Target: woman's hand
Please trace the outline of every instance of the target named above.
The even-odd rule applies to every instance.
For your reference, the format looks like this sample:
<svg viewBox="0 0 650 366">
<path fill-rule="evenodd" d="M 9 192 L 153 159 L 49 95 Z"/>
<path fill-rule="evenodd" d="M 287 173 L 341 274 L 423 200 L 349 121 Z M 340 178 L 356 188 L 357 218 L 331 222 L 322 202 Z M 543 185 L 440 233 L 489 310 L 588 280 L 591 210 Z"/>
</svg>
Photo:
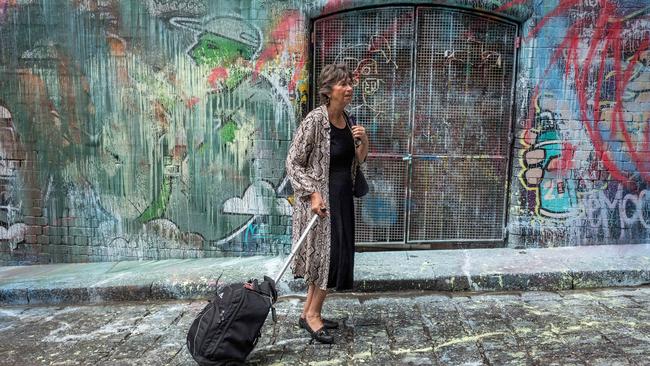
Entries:
<svg viewBox="0 0 650 366">
<path fill-rule="evenodd" d="M 368 143 L 368 137 L 366 133 L 366 131 L 364 127 L 360 125 L 354 125 L 353 127 L 352 125 L 352 130 L 353 138 L 356 140 L 360 140 L 363 144 L 367 145 Z"/>
<path fill-rule="evenodd" d="M 356 126 L 352 126 L 352 133 L 355 140 L 355 147 L 356 145 L 355 151 L 358 162 L 364 162 L 368 154 L 369 150 L 369 141 L 368 136 L 364 127 L 359 125 L 354 125 Z M 356 140 L 357 141 L 361 141 L 361 144 L 357 144 Z"/>
<path fill-rule="evenodd" d="M 315 192 L 310 195 L 311 202 L 311 210 L 313 213 L 318 215 L 322 218 L 326 217 L 327 215 L 327 210 L 324 202 L 320 193 L 319 192 Z"/>
</svg>

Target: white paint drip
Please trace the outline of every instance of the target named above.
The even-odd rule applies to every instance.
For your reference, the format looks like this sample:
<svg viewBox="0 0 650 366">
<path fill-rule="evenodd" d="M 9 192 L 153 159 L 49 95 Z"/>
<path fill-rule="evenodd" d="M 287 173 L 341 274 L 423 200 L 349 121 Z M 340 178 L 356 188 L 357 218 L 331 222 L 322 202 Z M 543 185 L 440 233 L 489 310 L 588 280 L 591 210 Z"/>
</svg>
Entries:
<svg viewBox="0 0 650 366">
<path fill-rule="evenodd" d="M 471 267 L 470 258 L 469 254 L 467 250 L 463 250 L 464 259 L 463 260 L 463 264 L 461 269 L 463 273 L 466 277 L 469 285 L 474 291 L 480 291 L 480 286 L 473 282 L 471 278 L 470 269 Z"/>
</svg>

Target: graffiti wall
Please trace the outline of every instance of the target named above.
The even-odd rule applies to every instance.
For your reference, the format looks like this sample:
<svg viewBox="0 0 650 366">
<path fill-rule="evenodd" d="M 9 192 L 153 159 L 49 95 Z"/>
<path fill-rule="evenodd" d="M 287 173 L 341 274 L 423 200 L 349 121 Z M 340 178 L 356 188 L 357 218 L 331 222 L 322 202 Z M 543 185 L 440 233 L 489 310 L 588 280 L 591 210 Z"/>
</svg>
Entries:
<svg viewBox="0 0 650 366">
<path fill-rule="evenodd" d="M 0 141 L 0 246 L 4 263 L 95 261 L 147 258 L 178 258 L 243 253 L 273 254 L 285 250 L 289 243 L 290 192 L 284 172 L 284 159 L 292 134 L 307 103 L 305 69 L 307 33 L 304 17 L 295 9 L 287 9 L 287 4 L 191 1 L 87 1 L 0 1 L 1 56 L 0 119 L 2 134 Z"/>
<path fill-rule="evenodd" d="M 310 28 L 313 18 L 368 5 L 391 5 L 390 1 L 298 0 L 165 1 L 71 0 L 0 0 L 0 239 L 0 264 L 14 264 L 179 258 L 280 253 L 290 249 L 291 188 L 284 171 L 284 159 L 296 125 L 310 109 Z M 580 0 L 532 1 L 465 0 L 436 3 L 506 16 L 523 26 L 514 107 L 516 122 L 510 173 L 507 246 L 572 245 L 647 241 L 649 233 L 650 131 L 648 126 L 650 89 L 648 4 L 641 0 Z"/>
<path fill-rule="evenodd" d="M 650 203 L 647 191 L 650 181 L 650 60 L 650 6 L 646 1 L 614 0 L 561 0 L 538 3 L 523 35 L 520 59 L 519 106 L 512 181 L 509 231 L 511 246 L 554 246 L 648 242 L 650 238 Z M 517 2 L 511 2 L 502 7 L 514 6 Z"/>
</svg>

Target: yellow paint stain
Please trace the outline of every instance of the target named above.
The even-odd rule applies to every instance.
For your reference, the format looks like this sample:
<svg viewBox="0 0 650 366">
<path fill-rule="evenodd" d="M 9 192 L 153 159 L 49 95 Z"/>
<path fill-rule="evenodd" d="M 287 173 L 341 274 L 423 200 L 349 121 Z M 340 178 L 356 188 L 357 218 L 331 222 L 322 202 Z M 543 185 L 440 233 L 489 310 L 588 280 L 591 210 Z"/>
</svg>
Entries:
<svg viewBox="0 0 650 366">
<path fill-rule="evenodd" d="M 318 361 L 314 362 L 310 362 L 309 365 L 318 366 L 337 365 L 339 365 L 343 363 L 343 361 L 338 359 L 334 359 L 332 360 Z"/>
<path fill-rule="evenodd" d="M 612 324 L 619 324 L 631 328 L 636 328 L 641 326 L 635 322 L 622 320 L 613 320 L 608 322 L 598 321 L 582 321 L 575 325 L 560 327 L 553 323 L 549 324 L 549 330 L 540 331 L 539 329 L 523 328 L 525 327 L 515 328 L 514 331 L 518 334 L 525 336 L 533 332 L 537 335 L 543 338 L 556 339 L 558 335 L 564 335 L 572 333 L 579 333 L 591 328 L 600 328 L 598 327 L 606 328 L 611 327 Z"/>
<path fill-rule="evenodd" d="M 413 349 L 407 348 L 409 349 L 402 348 L 395 350 L 391 350 L 391 353 L 398 355 L 403 354 L 418 353 L 429 352 L 433 350 L 433 347 L 424 347 L 426 348 Z"/>
<path fill-rule="evenodd" d="M 361 359 L 371 357 L 371 352 L 369 351 L 365 351 L 353 355 L 352 358 L 355 359 Z"/>
<path fill-rule="evenodd" d="M 505 335 L 505 332 L 489 332 L 491 333 L 486 333 L 473 336 L 469 336 L 453 339 L 447 342 L 441 344 L 434 347 L 434 351 L 444 347 L 452 345 L 461 343 L 465 343 L 475 341 L 484 338 L 501 335 Z"/>
<path fill-rule="evenodd" d="M 505 332 L 491 332 L 472 336 L 468 336 L 459 338 L 455 338 L 434 347 L 427 347 L 414 349 L 408 348 L 402 348 L 394 350 L 390 352 L 396 355 L 414 353 L 420 353 L 429 352 L 453 345 L 458 344 L 472 342 L 481 339 L 505 334 Z"/>
</svg>

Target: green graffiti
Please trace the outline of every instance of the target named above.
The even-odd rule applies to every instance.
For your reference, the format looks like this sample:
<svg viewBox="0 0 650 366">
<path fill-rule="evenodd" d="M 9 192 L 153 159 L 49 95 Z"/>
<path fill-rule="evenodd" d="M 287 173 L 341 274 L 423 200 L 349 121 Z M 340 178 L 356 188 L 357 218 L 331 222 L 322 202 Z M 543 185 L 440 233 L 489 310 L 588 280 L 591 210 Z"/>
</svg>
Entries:
<svg viewBox="0 0 650 366">
<path fill-rule="evenodd" d="M 230 90 L 236 88 L 246 77 L 250 75 L 250 70 L 244 68 L 234 67 L 229 70 L 229 76 L 225 82 L 225 87 Z"/>
<path fill-rule="evenodd" d="M 237 60 L 237 58 L 241 57 L 247 60 L 251 60 L 254 54 L 254 49 L 248 45 L 226 38 L 219 36 L 215 34 L 206 32 L 199 36 L 197 42 L 189 52 L 189 54 L 198 65 L 205 65 L 213 67 L 219 65 L 230 64 Z"/>
<path fill-rule="evenodd" d="M 171 184 L 171 179 L 163 179 L 162 185 L 159 193 L 157 197 L 137 219 L 139 222 L 144 223 L 158 218 L 162 218 L 167 208 L 172 189 Z"/>
<path fill-rule="evenodd" d="M 238 130 L 237 125 L 233 122 L 231 121 L 226 124 L 221 128 L 220 132 L 220 136 L 223 141 L 232 143 L 235 139 L 236 135 L 236 131 Z"/>
</svg>

